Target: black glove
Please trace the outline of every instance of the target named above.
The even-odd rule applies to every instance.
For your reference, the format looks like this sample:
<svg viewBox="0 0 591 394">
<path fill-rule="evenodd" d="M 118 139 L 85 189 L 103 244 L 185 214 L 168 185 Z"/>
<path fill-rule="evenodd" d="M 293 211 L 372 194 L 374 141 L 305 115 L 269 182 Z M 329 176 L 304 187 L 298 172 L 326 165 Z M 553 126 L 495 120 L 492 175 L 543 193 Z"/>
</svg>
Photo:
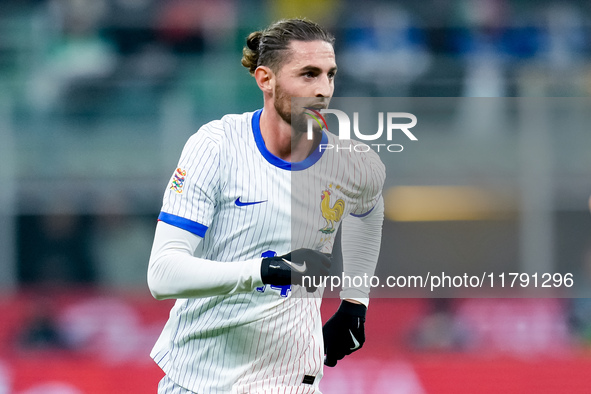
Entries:
<svg viewBox="0 0 591 394">
<path fill-rule="evenodd" d="M 324 364 L 330 367 L 336 366 L 337 361 L 341 359 L 362 347 L 365 341 L 364 325 L 367 308 L 361 304 L 356 304 L 346 301 L 342 301 L 340 306 L 336 313 L 327 321 L 323 328 L 325 359 Z"/>
<path fill-rule="evenodd" d="M 314 250 L 302 248 L 291 252 L 285 255 L 263 258 L 261 266 L 261 277 L 264 284 L 268 284 L 280 286 L 293 284 L 306 285 L 307 292 L 314 292 L 316 288 L 313 283 L 317 284 L 328 275 L 331 263 L 330 256 Z M 304 276 L 308 277 L 311 279 L 301 280 Z"/>
</svg>

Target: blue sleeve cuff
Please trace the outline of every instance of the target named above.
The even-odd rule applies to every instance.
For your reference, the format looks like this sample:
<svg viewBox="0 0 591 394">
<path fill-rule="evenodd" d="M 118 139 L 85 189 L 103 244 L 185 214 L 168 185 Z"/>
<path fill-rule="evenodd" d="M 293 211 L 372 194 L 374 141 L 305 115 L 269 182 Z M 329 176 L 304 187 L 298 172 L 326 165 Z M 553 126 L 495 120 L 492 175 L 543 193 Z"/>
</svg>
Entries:
<svg viewBox="0 0 591 394">
<path fill-rule="evenodd" d="M 204 225 L 194 221 L 178 216 L 164 212 L 160 212 L 158 219 L 159 220 L 166 223 L 185 230 L 190 232 L 203 238 L 205 235 L 208 227 Z"/>
<path fill-rule="evenodd" d="M 352 213 L 351 212 L 351 216 L 357 217 L 360 218 L 364 217 L 368 215 L 372 212 L 375 207 L 375 206 L 373 207 L 368 211 L 362 214 L 357 215 Z"/>
</svg>

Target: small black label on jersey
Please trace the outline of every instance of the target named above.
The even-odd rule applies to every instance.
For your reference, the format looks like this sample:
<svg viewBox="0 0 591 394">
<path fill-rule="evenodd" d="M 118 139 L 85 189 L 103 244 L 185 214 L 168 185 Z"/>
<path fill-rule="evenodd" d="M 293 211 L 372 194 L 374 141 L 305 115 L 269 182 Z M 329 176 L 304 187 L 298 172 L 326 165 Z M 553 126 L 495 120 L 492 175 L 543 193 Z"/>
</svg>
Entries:
<svg viewBox="0 0 591 394">
<path fill-rule="evenodd" d="M 302 382 L 303 384 L 307 384 L 311 385 L 313 384 L 315 380 L 315 376 L 307 375 L 305 375 Z"/>
</svg>

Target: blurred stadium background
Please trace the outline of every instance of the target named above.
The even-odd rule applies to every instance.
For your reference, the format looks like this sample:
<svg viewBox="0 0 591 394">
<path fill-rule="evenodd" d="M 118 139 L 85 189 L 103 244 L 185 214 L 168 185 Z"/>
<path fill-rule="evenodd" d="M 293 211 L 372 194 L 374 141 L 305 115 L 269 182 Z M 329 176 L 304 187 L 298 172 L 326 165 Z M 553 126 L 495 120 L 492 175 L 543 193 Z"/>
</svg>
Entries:
<svg viewBox="0 0 591 394">
<path fill-rule="evenodd" d="M 171 303 L 152 300 L 145 284 L 145 272 L 162 194 L 185 141 L 200 125 L 226 113 L 250 111 L 263 105 L 261 95 L 239 60 L 245 35 L 281 17 L 305 16 L 329 27 L 337 37 L 337 60 L 340 68 L 335 97 L 575 97 L 570 115 L 533 134 L 482 129 L 464 121 L 435 141 L 471 141 L 451 152 L 434 143 L 407 165 L 400 159 L 396 183 L 386 184 L 388 218 L 383 236 L 389 240 L 383 251 L 401 272 L 416 262 L 463 265 L 484 259 L 499 269 L 519 272 L 539 268 L 556 272 L 576 272 L 581 281 L 591 284 L 591 220 L 586 203 L 591 190 L 591 156 L 589 96 L 591 92 L 591 2 L 580 0 L 444 0 L 419 2 L 328 0 L 265 1 L 259 0 L 1 0 L 0 15 L 0 393 L 152 393 L 162 374 L 149 358 L 149 350 L 167 318 Z M 374 299 L 369 312 L 367 348 L 325 371 L 324 393 L 589 393 L 588 373 L 591 367 L 591 293 L 585 285 L 571 298 Z M 505 205 L 486 211 L 503 215 L 467 217 L 465 208 L 451 217 L 436 214 L 457 207 L 444 204 L 429 217 L 413 216 L 418 202 L 440 201 L 441 192 L 464 208 L 475 201 L 461 186 L 483 185 L 499 187 Z M 336 308 L 336 301 L 329 298 L 322 307 L 329 313 Z"/>
</svg>

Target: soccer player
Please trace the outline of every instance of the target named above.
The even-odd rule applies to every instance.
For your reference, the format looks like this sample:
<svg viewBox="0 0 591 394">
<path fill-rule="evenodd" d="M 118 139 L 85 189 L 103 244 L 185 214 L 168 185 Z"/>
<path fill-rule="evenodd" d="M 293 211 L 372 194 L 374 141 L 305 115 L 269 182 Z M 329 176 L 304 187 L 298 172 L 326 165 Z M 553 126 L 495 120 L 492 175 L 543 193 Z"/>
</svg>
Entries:
<svg viewBox="0 0 591 394">
<path fill-rule="evenodd" d="M 165 192 L 148 268 L 148 286 L 156 299 L 177 299 L 168 320 L 150 355 L 166 374 L 158 386 L 158 393 L 318 393 L 324 364 L 330 366 L 363 345 L 368 289 L 344 286 L 340 294 L 342 301 L 334 316 L 322 327 L 320 316 L 321 288 L 303 277 L 323 278 L 328 274 L 335 233 L 342 222 L 343 264 L 346 275 L 373 274 L 379 251 L 383 213 L 382 188 L 385 176 L 383 165 L 375 153 L 343 149 L 338 152 L 319 149 L 321 143 L 353 145 L 356 141 L 339 141 L 335 135 L 318 128 L 308 140 L 305 130 L 293 127 L 291 97 L 310 97 L 310 107 L 325 109 L 333 93 L 336 70 L 333 37 L 317 24 L 299 19 L 277 21 L 266 29 L 249 34 L 241 62 L 254 77 L 263 94 L 264 107 L 254 112 L 227 115 L 200 128 L 186 143 L 178 165 Z M 305 117 L 304 109 L 294 108 L 295 118 Z"/>
</svg>

